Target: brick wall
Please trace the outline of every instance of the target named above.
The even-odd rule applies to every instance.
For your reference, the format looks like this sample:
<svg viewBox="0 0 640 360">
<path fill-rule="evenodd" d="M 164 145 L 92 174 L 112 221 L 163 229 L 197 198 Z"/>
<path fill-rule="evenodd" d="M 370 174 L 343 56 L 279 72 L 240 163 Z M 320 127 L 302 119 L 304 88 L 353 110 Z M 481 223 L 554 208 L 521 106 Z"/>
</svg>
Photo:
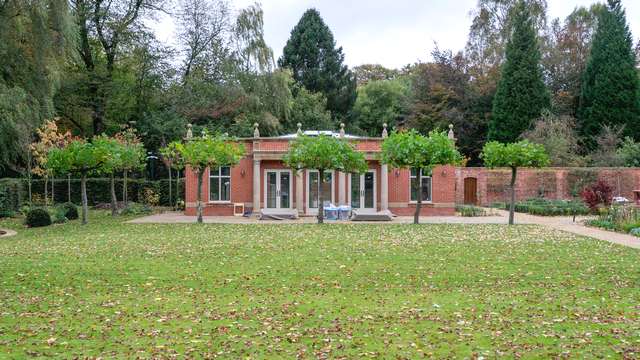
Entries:
<svg viewBox="0 0 640 360">
<path fill-rule="evenodd" d="M 456 189 L 456 168 L 452 166 L 438 166 L 433 169 L 432 176 L 432 201 L 429 203 L 422 203 L 421 215 L 430 216 L 454 215 L 455 211 Z M 391 169 L 389 175 L 389 207 L 392 212 L 397 215 L 406 216 L 413 215 L 415 211 L 415 204 L 410 203 L 410 171 L 407 169 Z"/>
<path fill-rule="evenodd" d="M 546 168 L 544 169 L 518 169 L 516 180 L 516 200 L 522 200 L 542 196 L 549 199 L 570 199 L 578 195 L 582 189 L 596 181 L 602 179 L 614 188 L 614 194 L 633 200 L 633 190 L 640 188 L 640 169 L 636 168 Z M 477 198 L 480 205 L 487 206 L 495 202 L 507 202 L 510 196 L 509 187 L 512 172 L 508 169 L 466 168 L 457 168 L 456 173 L 456 203 L 464 203 L 464 178 L 475 178 L 477 183 Z"/>
</svg>

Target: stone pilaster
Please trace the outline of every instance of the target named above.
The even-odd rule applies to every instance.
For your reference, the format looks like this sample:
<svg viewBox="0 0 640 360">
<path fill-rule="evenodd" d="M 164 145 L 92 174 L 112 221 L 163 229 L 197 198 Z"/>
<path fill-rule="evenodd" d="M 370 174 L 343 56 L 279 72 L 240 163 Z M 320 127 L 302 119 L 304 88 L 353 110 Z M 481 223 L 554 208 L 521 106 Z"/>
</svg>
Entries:
<svg viewBox="0 0 640 360">
<path fill-rule="evenodd" d="M 260 170 L 261 161 L 254 159 L 253 164 L 253 212 L 255 215 L 259 214 L 261 206 L 260 205 L 260 188 L 261 168 Z"/>
<path fill-rule="evenodd" d="M 387 164 L 382 164 L 381 167 L 380 178 L 381 176 L 380 184 L 381 182 L 381 200 L 380 198 L 381 206 L 382 211 L 388 210 L 389 206 L 388 195 L 388 181 L 389 173 Z"/>
<path fill-rule="evenodd" d="M 296 172 L 296 208 L 298 212 L 300 215 L 304 214 L 304 194 L 303 190 L 304 188 L 303 181 L 303 177 L 304 171 L 300 170 Z"/>
</svg>

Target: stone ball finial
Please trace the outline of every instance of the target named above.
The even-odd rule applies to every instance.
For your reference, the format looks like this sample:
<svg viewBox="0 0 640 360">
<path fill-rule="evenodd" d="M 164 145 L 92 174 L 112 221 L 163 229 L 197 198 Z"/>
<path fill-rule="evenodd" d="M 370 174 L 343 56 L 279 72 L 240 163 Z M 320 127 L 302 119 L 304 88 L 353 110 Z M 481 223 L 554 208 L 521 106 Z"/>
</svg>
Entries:
<svg viewBox="0 0 640 360">
<path fill-rule="evenodd" d="M 301 135 L 302 133 L 302 129 L 301 131 L 302 125 L 299 121 L 297 124 L 297 134 Z"/>
<path fill-rule="evenodd" d="M 260 136 L 259 127 L 258 129 L 259 125 L 256 121 L 256 123 L 254 123 L 254 138 L 259 138 Z"/>
<path fill-rule="evenodd" d="M 387 128 L 388 124 L 387 123 L 383 123 L 383 126 L 382 137 L 385 138 L 388 136 L 388 132 Z"/>
</svg>

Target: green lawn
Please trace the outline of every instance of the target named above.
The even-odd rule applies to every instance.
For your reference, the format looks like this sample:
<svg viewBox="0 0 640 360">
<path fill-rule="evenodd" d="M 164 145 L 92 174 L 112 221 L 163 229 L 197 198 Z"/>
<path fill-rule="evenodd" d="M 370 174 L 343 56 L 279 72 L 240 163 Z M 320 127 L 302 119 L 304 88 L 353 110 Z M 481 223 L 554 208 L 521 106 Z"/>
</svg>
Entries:
<svg viewBox="0 0 640 360">
<path fill-rule="evenodd" d="M 142 225 L 122 224 L 101 213 L 92 213 L 91 225 L 83 227 L 76 222 L 39 229 L 24 229 L 15 221 L 0 221 L 0 226 L 19 229 L 19 236 L 0 239 L 0 357 L 36 356 L 126 358 L 219 356 L 225 358 L 354 358 L 481 357 L 512 356 L 535 357 L 640 357 L 640 251 L 533 226 L 465 225 Z"/>
</svg>

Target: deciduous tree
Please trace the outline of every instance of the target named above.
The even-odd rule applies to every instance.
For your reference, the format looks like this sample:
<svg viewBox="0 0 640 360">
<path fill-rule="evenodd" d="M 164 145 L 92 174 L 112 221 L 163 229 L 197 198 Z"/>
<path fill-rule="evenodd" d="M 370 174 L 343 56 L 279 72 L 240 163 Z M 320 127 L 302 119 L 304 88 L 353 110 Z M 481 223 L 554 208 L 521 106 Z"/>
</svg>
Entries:
<svg viewBox="0 0 640 360">
<path fill-rule="evenodd" d="M 486 166 L 490 168 L 503 167 L 507 167 L 511 169 L 511 175 L 510 190 L 511 194 L 509 216 L 509 224 L 514 225 L 515 191 L 517 169 L 523 167 L 538 168 L 543 167 L 548 165 L 549 161 L 548 157 L 544 149 L 543 145 L 530 143 L 527 139 L 519 142 L 506 144 L 492 141 L 485 144 L 481 157 L 484 161 Z"/>
<path fill-rule="evenodd" d="M 92 173 L 100 172 L 109 154 L 109 149 L 99 144 L 95 144 L 82 139 L 76 139 L 67 144 L 65 147 L 52 149 L 48 153 L 47 166 L 57 173 L 64 174 L 71 173 L 80 175 L 81 179 L 82 213 L 82 224 L 86 224 L 88 220 L 88 203 L 86 187 L 87 176 Z"/>
<path fill-rule="evenodd" d="M 448 138 L 446 132 L 440 132 L 436 130 L 431 131 L 427 137 L 420 134 L 414 130 L 399 132 L 393 132 L 389 137 L 385 139 L 382 145 L 382 161 L 394 168 L 402 168 L 415 169 L 420 180 L 425 172 L 430 173 L 436 165 L 460 164 L 462 160 L 462 156 L 458 151 L 453 140 Z M 417 181 L 415 190 L 418 194 L 415 213 L 414 214 L 414 224 L 418 224 L 422 201 L 421 182 Z"/>
<path fill-rule="evenodd" d="M 283 160 L 287 165 L 296 171 L 303 169 L 311 169 L 318 170 L 319 174 L 319 181 L 323 181 L 325 172 L 329 170 L 335 170 L 347 173 L 364 173 L 367 169 L 367 163 L 364 157 L 363 153 L 356 151 L 354 145 L 345 140 L 326 135 L 314 136 L 309 136 L 299 135 L 294 141 L 290 143 L 289 150 Z M 321 185 L 318 192 L 318 200 L 319 206 L 317 219 L 319 224 L 323 224 L 324 214 L 324 196 Z"/>
<path fill-rule="evenodd" d="M 407 79 L 399 78 L 394 80 L 379 80 L 371 81 L 366 84 L 358 88 L 358 96 L 353 111 L 353 115 L 355 119 L 355 125 L 371 136 L 380 136 L 384 122 L 391 128 L 395 127 L 397 122 L 405 117 L 409 110 L 410 92 L 410 85 Z"/>
<path fill-rule="evenodd" d="M 233 166 L 237 164 L 244 154 L 244 147 L 230 138 L 224 135 L 218 135 L 212 136 L 204 132 L 202 137 L 196 137 L 189 139 L 181 143 L 175 142 L 171 145 L 187 167 L 196 173 L 198 182 L 197 185 L 197 222 L 202 224 L 202 187 L 204 174 L 207 169 L 225 166 Z"/>
</svg>

